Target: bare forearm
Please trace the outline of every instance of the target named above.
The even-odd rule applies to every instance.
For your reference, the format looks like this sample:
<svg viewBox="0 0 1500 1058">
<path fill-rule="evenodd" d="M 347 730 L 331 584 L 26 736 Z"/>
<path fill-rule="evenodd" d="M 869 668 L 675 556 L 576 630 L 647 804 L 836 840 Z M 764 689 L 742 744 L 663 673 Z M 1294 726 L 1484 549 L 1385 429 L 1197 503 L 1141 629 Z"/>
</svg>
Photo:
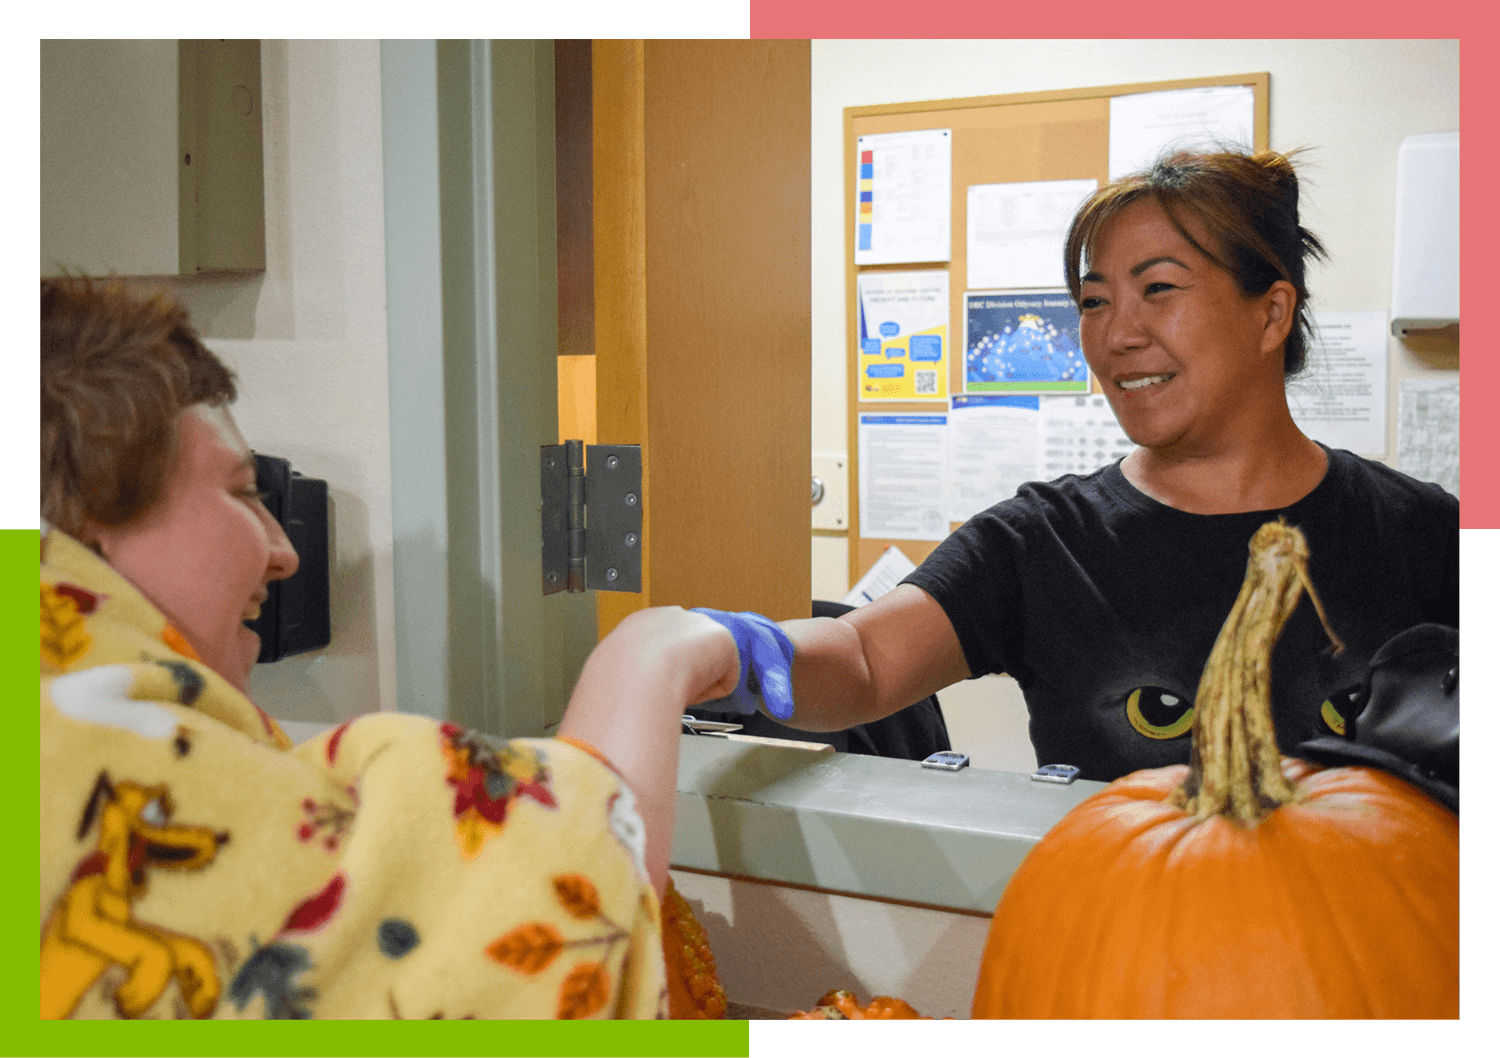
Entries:
<svg viewBox="0 0 1500 1058">
<path fill-rule="evenodd" d="M 685 707 L 704 693 L 722 693 L 733 685 L 737 664 L 733 639 L 710 620 L 672 607 L 634 613 L 601 642 L 589 658 L 570 699 L 559 733 L 589 743 L 614 765 L 634 793 L 647 833 L 646 867 L 659 896 L 664 893 L 674 824 L 680 719 Z"/>
<path fill-rule="evenodd" d="M 880 718 L 879 704 L 857 628 L 847 622 L 831 618 L 813 618 L 784 622 L 780 625 L 794 645 L 795 657 L 793 669 L 794 712 L 787 725 L 806 731 L 835 731 Z"/>
<path fill-rule="evenodd" d="M 794 644 L 793 684 L 795 709 L 787 725 L 809 731 L 839 730 L 888 716 L 969 675 L 968 667 L 953 629 L 941 607 L 927 593 L 911 585 L 902 585 L 880 598 L 837 619 L 826 618 L 785 622 L 782 627 Z"/>
<path fill-rule="evenodd" d="M 672 809 L 676 798 L 668 795 L 667 784 L 675 786 L 681 707 L 673 705 L 672 696 L 657 691 L 657 683 L 645 673 L 634 673 L 625 679 L 596 667 L 585 668 L 558 733 L 590 744 L 615 766 L 636 797 L 636 804 L 646 828 L 646 867 L 654 885 L 663 893 L 667 856 L 674 824 Z"/>
</svg>

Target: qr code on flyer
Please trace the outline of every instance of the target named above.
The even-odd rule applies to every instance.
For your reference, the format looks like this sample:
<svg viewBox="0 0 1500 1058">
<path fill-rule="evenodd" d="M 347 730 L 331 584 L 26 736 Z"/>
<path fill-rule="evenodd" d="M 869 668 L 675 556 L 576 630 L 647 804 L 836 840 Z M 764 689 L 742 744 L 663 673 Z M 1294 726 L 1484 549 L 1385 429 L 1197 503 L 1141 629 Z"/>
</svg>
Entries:
<svg viewBox="0 0 1500 1058">
<path fill-rule="evenodd" d="M 914 392 L 919 395 L 924 394 L 933 395 L 937 394 L 937 382 L 938 372 L 934 370 L 918 370 L 913 372 L 914 380 Z"/>
</svg>

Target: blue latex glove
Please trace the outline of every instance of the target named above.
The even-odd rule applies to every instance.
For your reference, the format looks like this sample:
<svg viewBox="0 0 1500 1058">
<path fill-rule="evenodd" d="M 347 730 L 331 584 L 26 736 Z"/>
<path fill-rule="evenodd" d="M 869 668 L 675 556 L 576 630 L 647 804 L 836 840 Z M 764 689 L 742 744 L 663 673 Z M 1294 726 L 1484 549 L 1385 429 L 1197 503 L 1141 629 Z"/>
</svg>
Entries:
<svg viewBox="0 0 1500 1058">
<path fill-rule="evenodd" d="M 735 613 L 696 607 L 692 612 L 703 614 L 727 628 L 733 636 L 739 653 L 740 671 L 738 685 L 729 696 L 700 704 L 702 708 L 748 715 L 756 712 L 758 705 L 763 704 L 770 715 L 783 721 L 791 717 L 793 710 L 791 672 L 794 650 L 790 641 L 775 622 L 759 614 L 748 612 Z"/>
</svg>

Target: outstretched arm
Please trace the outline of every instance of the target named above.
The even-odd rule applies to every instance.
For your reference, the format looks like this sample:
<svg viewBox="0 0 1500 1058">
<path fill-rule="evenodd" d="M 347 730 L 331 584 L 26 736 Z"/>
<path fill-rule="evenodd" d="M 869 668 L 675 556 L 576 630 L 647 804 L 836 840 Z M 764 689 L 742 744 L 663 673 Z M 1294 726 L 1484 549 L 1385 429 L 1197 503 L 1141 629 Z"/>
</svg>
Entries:
<svg viewBox="0 0 1500 1058">
<path fill-rule="evenodd" d="M 647 831 L 646 867 L 659 897 L 664 895 L 673 830 L 681 716 L 689 703 L 730 693 L 739 677 L 738 653 L 731 633 L 710 618 L 675 607 L 659 607 L 629 614 L 590 654 L 572 694 L 558 734 L 586 741 L 612 762 L 633 791 Z"/>
<path fill-rule="evenodd" d="M 731 695 L 740 679 L 740 650 L 728 627 L 706 615 L 671 606 L 638 611 L 625 619 L 589 655 L 558 733 L 587 742 L 612 761 L 634 791 L 647 831 L 647 868 L 659 894 L 664 893 L 674 820 L 680 718 L 686 706 Z M 783 723 L 807 731 L 837 730 L 884 717 L 970 675 L 960 644 L 943 610 L 927 593 L 912 585 L 904 585 L 838 619 L 820 618 L 784 622 L 779 626 L 793 645 L 793 714 Z M 758 656 L 774 660 L 777 651 L 757 652 Z"/>
<path fill-rule="evenodd" d="M 832 731 L 883 718 L 971 675 L 950 620 L 936 600 L 915 585 L 904 584 L 839 618 L 818 618 L 785 622 L 781 626 L 794 646 L 793 684 L 795 709 L 787 725 L 810 731 Z"/>
<path fill-rule="evenodd" d="M 785 725 L 808 731 L 836 731 L 886 716 L 970 675 L 959 641 L 940 605 L 921 588 L 903 584 L 878 599 L 839 618 L 816 618 L 783 622 L 778 626 L 758 615 L 704 611 L 735 631 L 742 666 L 748 665 L 760 693 L 748 694 L 743 687 L 728 699 L 711 703 L 712 708 L 751 712 L 757 705 Z"/>
</svg>

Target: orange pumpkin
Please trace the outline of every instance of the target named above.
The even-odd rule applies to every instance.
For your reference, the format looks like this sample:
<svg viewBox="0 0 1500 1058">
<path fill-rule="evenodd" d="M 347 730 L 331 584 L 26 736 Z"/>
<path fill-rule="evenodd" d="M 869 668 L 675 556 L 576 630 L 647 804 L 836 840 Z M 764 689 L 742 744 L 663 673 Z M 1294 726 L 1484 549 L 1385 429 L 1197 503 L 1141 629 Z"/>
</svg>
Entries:
<svg viewBox="0 0 1500 1058">
<path fill-rule="evenodd" d="M 975 1018 L 1360 1018 L 1453 1018 L 1458 1016 L 1458 820 L 1455 814 L 1404 780 L 1364 767 L 1325 768 L 1279 755 L 1270 723 L 1269 674 L 1271 647 L 1305 586 L 1317 604 L 1306 576 L 1306 546 L 1297 530 L 1273 522 L 1256 532 L 1244 587 L 1212 652 L 1195 701 L 1193 764 L 1143 771 L 1124 777 L 1074 809 L 1033 848 L 1007 885 L 992 922 L 973 1004 Z"/>
</svg>

